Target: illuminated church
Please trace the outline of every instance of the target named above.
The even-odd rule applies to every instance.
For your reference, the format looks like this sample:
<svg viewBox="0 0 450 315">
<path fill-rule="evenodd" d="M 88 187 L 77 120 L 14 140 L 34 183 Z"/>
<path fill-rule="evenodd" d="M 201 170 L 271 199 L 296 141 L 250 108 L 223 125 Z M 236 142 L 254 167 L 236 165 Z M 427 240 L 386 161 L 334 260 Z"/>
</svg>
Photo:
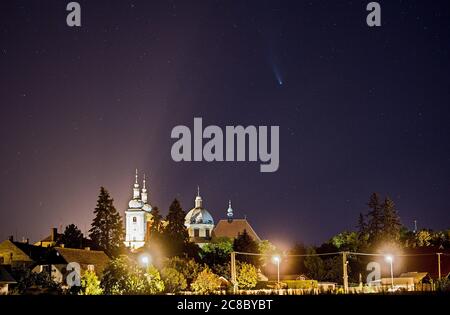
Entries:
<svg viewBox="0 0 450 315">
<path fill-rule="evenodd" d="M 199 188 L 197 188 L 197 195 L 194 201 L 194 207 L 186 214 L 184 223 L 188 232 L 190 241 L 202 246 L 210 242 L 213 237 L 221 237 L 236 238 L 241 233 L 246 230 L 249 235 L 257 241 L 261 240 L 246 219 L 233 219 L 233 211 L 230 200 L 226 212 L 227 219 L 221 220 L 215 225 L 213 217 L 208 210 L 204 207 Z M 138 174 L 136 169 L 135 182 L 133 188 L 133 196 L 128 204 L 128 208 L 125 212 L 125 246 L 133 249 L 137 249 L 144 246 L 149 237 L 149 233 L 152 222 L 152 207 L 148 199 L 148 191 L 147 193 L 145 174 L 144 176 L 141 190 L 138 180 Z M 167 222 L 162 223 L 167 225 Z"/>
<path fill-rule="evenodd" d="M 124 242 L 126 246 L 135 249 L 144 246 L 147 236 L 147 232 L 151 223 L 152 216 L 151 213 L 152 207 L 148 200 L 148 195 L 146 185 L 145 174 L 143 180 L 143 185 L 141 191 L 138 181 L 138 174 L 136 169 L 135 181 L 133 189 L 133 197 L 128 204 L 128 208 L 125 212 L 125 225 L 126 233 Z"/>
<path fill-rule="evenodd" d="M 190 241 L 194 242 L 200 246 L 204 244 L 208 243 L 212 236 L 212 232 L 214 228 L 214 222 L 213 218 L 209 212 L 203 206 L 203 201 L 200 195 L 199 188 L 197 190 L 197 195 L 195 199 L 195 207 L 190 210 L 185 217 L 185 225 L 188 231 Z"/>
</svg>

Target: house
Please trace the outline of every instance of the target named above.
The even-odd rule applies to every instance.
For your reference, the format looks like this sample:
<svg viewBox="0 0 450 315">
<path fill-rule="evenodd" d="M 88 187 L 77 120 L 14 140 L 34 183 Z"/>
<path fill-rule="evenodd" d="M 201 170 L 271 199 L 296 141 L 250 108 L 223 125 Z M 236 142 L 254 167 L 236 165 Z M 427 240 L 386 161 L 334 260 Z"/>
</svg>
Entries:
<svg viewBox="0 0 450 315">
<path fill-rule="evenodd" d="M 36 246 L 47 247 L 53 247 L 55 246 L 61 241 L 62 237 L 63 234 L 59 233 L 58 234 L 57 228 L 53 228 L 50 230 L 50 234 L 46 237 L 38 242 L 37 241 L 34 245 Z"/>
<path fill-rule="evenodd" d="M 58 247 L 54 247 L 51 252 L 49 259 L 44 263 L 38 265 L 32 270 L 35 272 L 48 272 L 56 282 L 66 284 L 66 278 L 71 271 L 66 269 L 69 263 L 76 263 L 80 265 L 80 277 L 88 270 L 94 271 L 100 279 L 103 273 L 103 272 L 110 260 L 110 259 L 103 251 L 91 250 L 89 248 L 81 249 L 77 249 Z"/>
<path fill-rule="evenodd" d="M 400 278 L 411 278 L 413 279 L 414 289 L 416 291 L 431 291 L 432 289 L 433 280 L 428 272 L 407 272 L 402 274 L 401 273 Z"/>
<path fill-rule="evenodd" d="M 0 295 L 4 295 L 8 294 L 9 290 L 9 285 L 17 283 L 13 277 L 10 274 L 6 267 L 2 265 L 0 265 Z"/>
<path fill-rule="evenodd" d="M 382 278 L 379 280 L 379 284 L 383 287 L 388 289 L 393 285 L 395 288 L 400 289 L 406 291 L 414 291 L 415 289 L 414 282 L 414 278 L 412 277 L 397 277 L 393 278 L 393 279 L 389 277 L 390 278 Z"/>
<path fill-rule="evenodd" d="M 54 227 L 50 229 L 50 234 L 41 240 L 33 244 L 36 246 L 45 247 L 49 248 L 57 246 L 64 247 L 63 240 L 63 233 L 58 233 L 58 229 Z M 95 246 L 91 240 L 87 238 L 83 237 L 80 243 L 76 247 L 82 248 L 86 247 L 95 248 Z"/>
<path fill-rule="evenodd" d="M 400 278 L 409 278 L 409 277 L 413 278 L 414 282 L 414 284 L 431 283 L 432 281 L 432 280 L 428 272 L 405 272 L 400 275 Z"/>
<path fill-rule="evenodd" d="M 21 268 L 32 267 L 38 264 L 43 262 L 47 260 L 48 254 L 48 250 L 42 247 L 29 244 L 27 240 L 22 242 L 14 241 L 12 236 L 7 240 L 3 241 L 0 245 L 0 264 L 6 265 L 10 265 L 12 269 Z"/>
<path fill-rule="evenodd" d="M 428 272 L 408 272 L 402 273 L 399 277 L 391 278 L 388 277 L 380 279 L 380 282 L 383 287 L 391 287 L 393 282 L 394 287 L 398 289 L 402 289 L 406 291 L 430 291 L 434 288 L 432 285 L 433 281 Z"/>
</svg>

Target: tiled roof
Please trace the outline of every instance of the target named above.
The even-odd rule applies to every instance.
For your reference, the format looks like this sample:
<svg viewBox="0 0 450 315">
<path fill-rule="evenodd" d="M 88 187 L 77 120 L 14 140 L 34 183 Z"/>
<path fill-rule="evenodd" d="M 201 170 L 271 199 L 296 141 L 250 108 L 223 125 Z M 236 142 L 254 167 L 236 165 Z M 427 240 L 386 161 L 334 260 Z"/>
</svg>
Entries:
<svg viewBox="0 0 450 315">
<path fill-rule="evenodd" d="M 255 241 L 260 241 L 259 237 L 246 219 L 234 219 L 230 222 L 227 220 L 220 220 L 216 226 L 213 231 L 213 236 L 217 237 L 221 237 L 236 238 L 239 234 L 244 232 L 245 229 L 251 238 L 252 237 Z"/>
<path fill-rule="evenodd" d="M 48 251 L 44 248 L 39 246 L 35 246 L 30 244 L 21 242 L 13 241 L 12 244 L 13 244 L 32 260 L 36 262 L 40 262 L 46 260 Z"/>
<path fill-rule="evenodd" d="M 413 278 L 415 283 L 419 283 L 420 282 L 425 278 L 428 276 L 428 272 L 405 272 L 400 275 L 400 278 L 409 278 L 407 277 Z"/>
<path fill-rule="evenodd" d="M 56 241 L 60 240 L 63 234 L 57 233 L 56 236 L 56 240 L 53 240 L 53 239 L 52 235 L 48 235 L 48 236 L 41 240 L 39 241 L 42 242 L 49 242 Z"/>
<path fill-rule="evenodd" d="M 94 265 L 96 273 L 101 274 L 111 259 L 102 251 L 91 250 L 79 249 L 66 248 L 56 247 L 55 249 L 58 255 L 63 258 L 66 263 L 75 262 L 79 263 L 82 269 L 87 269 L 87 265 Z"/>
</svg>

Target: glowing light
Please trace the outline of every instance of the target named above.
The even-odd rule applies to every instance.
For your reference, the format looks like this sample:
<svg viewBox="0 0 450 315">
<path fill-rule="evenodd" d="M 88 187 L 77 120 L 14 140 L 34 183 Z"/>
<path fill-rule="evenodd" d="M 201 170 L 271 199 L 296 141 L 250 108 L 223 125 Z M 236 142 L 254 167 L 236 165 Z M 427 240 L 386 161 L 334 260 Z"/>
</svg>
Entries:
<svg viewBox="0 0 450 315">
<path fill-rule="evenodd" d="M 280 264 L 281 260 L 280 256 L 277 255 L 272 257 L 273 262 L 276 263 L 277 267 L 277 282 L 279 285 L 280 281 Z"/>
<path fill-rule="evenodd" d="M 386 262 L 391 263 L 393 262 L 393 256 L 391 255 L 386 255 L 385 258 Z"/>
<path fill-rule="evenodd" d="M 140 258 L 141 263 L 146 267 L 148 267 L 151 262 L 151 256 L 147 254 L 143 255 Z"/>
<path fill-rule="evenodd" d="M 281 256 L 273 256 L 272 259 L 275 264 L 279 264 L 281 260 L 280 257 Z"/>
</svg>

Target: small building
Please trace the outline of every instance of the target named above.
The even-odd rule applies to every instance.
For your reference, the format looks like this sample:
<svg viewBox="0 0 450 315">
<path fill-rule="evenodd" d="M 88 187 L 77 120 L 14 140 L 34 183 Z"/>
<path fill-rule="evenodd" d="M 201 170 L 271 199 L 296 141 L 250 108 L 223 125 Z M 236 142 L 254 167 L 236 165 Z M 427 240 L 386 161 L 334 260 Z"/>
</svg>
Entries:
<svg viewBox="0 0 450 315">
<path fill-rule="evenodd" d="M 379 282 L 380 286 L 385 288 L 390 289 L 392 285 L 398 290 L 410 291 L 414 291 L 415 289 L 414 282 L 414 278 L 410 277 L 397 277 L 393 278 L 381 278 Z"/>
<path fill-rule="evenodd" d="M 103 251 L 91 250 L 89 248 L 83 249 L 77 249 L 56 247 L 52 250 L 50 259 L 46 262 L 38 265 L 32 270 L 35 272 L 48 272 L 55 282 L 66 284 L 66 278 L 70 271 L 66 269 L 69 263 L 77 263 L 80 267 L 80 277 L 87 271 L 94 271 L 100 279 L 103 273 L 103 272 L 110 260 L 110 259 Z"/>
<path fill-rule="evenodd" d="M 48 247 L 52 247 L 56 246 L 60 241 L 61 243 L 62 235 L 62 234 L 58 232 L 57 228 L 51 228 L 50 233 L 48 236 L 43 239 L 39 241 L 34 244 L 35 246 Z"/>
<path fill-rule="evenodd" d="M 10 265 L 12 269 L 21 268 L 32 267 L 38 264 L 43 262 L 47 260 L 48 254 L 48 249 L 46 248 L 29 244 L 28 241 L 20 242 L 14 241 L 12 235 L 9 239 L 4 241 L 0 243 L 0 264 L 6 265 Z"/>
<path fill-rule="evenodd" d="M 399 277 L 391 278 L 388 277 L 380 279 L 381 286 L 386 287 L 391 287 L 393 282 L 394 287 L 398 290 L 411 291 L 430 291 L 433 289 L 432 284 L 433 281 L 430 276 L 428 272 L 408 272 L 402 273 Z"/>
<path fill-rule="evenodd" d="M 427 272 L 408 272 L 400 274 L 400 278 L 413 278 L 414 290 L 419 291 L 431 291 L 432 289 L 432 285 L 433 281 L 429 273 Z"/>
<path fill-rule="evenodd" d="M 62 247 L 67 247 L 68 244 L 64 244 L 63 233 L 58 233 L 58 228 L 54 227 L 50 229 L 50 234 L 41 240 L 33 244 L 36 246 L 44 247 L 46 248 L 57 247 L 55 246 Z M 83 233 L 79 244 L 73 245 L 77 247 L 74 248 L 82 248 L 89 247 L 93 249 L 97 249 L 95 244 L 89 239 L 83 236 Z"/>
<path fill-rule="evenodd" d="M 13 277 L 11 275 L 7 269 L 4 265 L 0 265 L 0 295 L 7 295 L 9 292 L 9 285 L 17 283 Z"/>
</svg>

